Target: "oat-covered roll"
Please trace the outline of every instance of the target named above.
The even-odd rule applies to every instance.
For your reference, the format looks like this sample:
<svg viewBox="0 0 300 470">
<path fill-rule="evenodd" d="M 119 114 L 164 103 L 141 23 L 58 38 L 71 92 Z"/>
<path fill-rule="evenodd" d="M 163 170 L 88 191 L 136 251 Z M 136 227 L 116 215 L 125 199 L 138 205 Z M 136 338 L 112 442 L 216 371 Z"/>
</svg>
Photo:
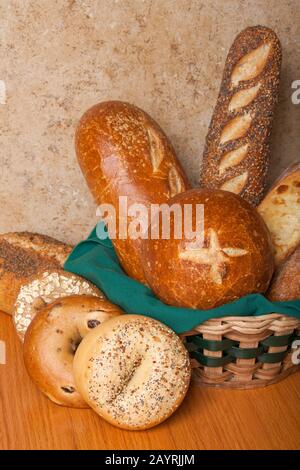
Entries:
<svg viewBox="0 0 300 470">
<path fill-rule="evenodd" d="M 25 284 L 21 288 L 17 297 L 14 309 L 13 318 L 16 330 L 19 337 L 23 340 L 28 327 L 35 316 L 40 310 L 59 298 L 77 295 L 89 295 L 104 298 L 102 292 L 91 283 L 81 277 L 65 271 L 52 269 L 52 270 L 43 271 L 33 277 Z"/>
</svg>

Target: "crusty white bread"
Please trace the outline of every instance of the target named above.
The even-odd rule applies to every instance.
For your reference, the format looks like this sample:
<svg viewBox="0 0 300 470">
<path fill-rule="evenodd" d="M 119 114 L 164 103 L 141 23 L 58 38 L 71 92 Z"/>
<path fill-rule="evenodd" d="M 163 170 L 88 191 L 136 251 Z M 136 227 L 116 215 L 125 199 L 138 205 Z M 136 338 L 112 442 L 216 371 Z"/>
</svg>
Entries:
<svg viewBox="0 0 300 470">
<path fill-rule="evenodd" d="M 280 265 L 277 269 L 273 278 L 269 289 L 267 293 L 267 297 L 273 301 L 286 301 L 291 300 L 300 299 L 300 244 L 293 253 L 289 256 L 287 260 Z"/>
<path fill-rule="evenodd" d="M 113 204 L 118 217 L 119 196 L 127 196 L 128 206 L 135 203 L 141 203 L 147 207 L 151 204 L 158 204 L 166 202 L 169 198 L 188 189 L 189 183 L 176 157 L 173 147 L 159 125 L 146 113 L 140 109 L 130 104 L 118 101 L 102 102 L 93 107 L 84 114 L 79 123 L 76 133 L 76 150 L 79 163 L 88 185 L 97 204 Z M 118 238 L 118 231 L 117 238 L 112 240 L 119 257 L 121 263 L 127 274 L 141 282 L 145 282 L 141 257 L 141 240 L 128 238 L 124 239 Z"/>
<path fill-rule="evenodd" d="M 25 232 L 17 232 L 13 233 L 0 234 L 0 310 L 8 314 L 12 314 L 15 301 L 18 293 L 21 286 L 27 282 L 30 277 L 37 273 L 42 269 L 57 268 L 61 268 L 72 249 L 72 247 L 53 238 L 40 234 Z"/>
<path fill-rule="evenodd" d="M 236 37 L 227 57 L 219 95 L 206 140 L 203 158 L 200 185 L 205 188 L 226 190 L 240 195 L 255 206 L 260 202 L 264 193 L 269 162 L 269 141 L 274 109 L 277 100 L 281 62 L 281 46 L 276 34 L 268 28 L 261 26 L 247 28 Z"/>
<path fill-rule="evenodd" d="M 278 267 L 295 249 L 300 244 L 300 162 L 296 162 L 287 168 L 274 184 L 257 209 L 267 225 L 271 234 L 273 244 L 275 252 L 275 263 Z"/>
</svg>

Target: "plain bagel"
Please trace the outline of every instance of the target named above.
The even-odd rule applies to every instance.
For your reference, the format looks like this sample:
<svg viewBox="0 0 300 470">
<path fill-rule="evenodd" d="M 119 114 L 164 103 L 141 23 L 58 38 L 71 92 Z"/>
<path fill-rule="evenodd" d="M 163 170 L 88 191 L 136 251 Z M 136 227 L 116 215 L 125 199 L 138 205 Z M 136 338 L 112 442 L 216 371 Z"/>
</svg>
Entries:
<svg viewBox="0 0 300 470">
<path fill-rule="evenodd" d="M 31 323 L 25 335 L 24 348 L 24 359 L 26 368 L 32 380 L 44 394 L 54 402 L 60 405 L 72 407 L 83 408 L 88 406 L 77 391 L 74 383 L 72 366 L 76 349 L 81 340 L 95 327 L 113 317 L 123 313 L 117 306 L 104 299 L 85 295 L 66 297 L 58 300 L 39 311 Z"/>
<path fill-rule="evenodd" d="M 87 403 L 103 418 L 112 424 L 121 428 L 135 430 L 141 430 L 150 428 L 165 420 L 178 408 L 185 396 L 190 382 L 191 371 L 188 353 L 178 336 L 170 328 L 155 320 L 147 317 L 136 315 L 124 315 L 112 319 L 97 327 L 86 336 L 77 349 L 74 360 L 74 376 L 77 389 Z"/>
</svg>

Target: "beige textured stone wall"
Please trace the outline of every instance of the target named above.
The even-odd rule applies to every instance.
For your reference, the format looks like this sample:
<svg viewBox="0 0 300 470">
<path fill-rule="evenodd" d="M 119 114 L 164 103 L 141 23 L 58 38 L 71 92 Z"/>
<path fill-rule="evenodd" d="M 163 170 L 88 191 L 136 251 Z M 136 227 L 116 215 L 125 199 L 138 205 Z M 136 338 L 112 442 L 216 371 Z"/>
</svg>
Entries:
<svg viewBox="0 0 300 470">
<path fill-rule="evenodd" d="M 274 28 L 282 42 L 284 58 L 281 90 L 274 131 L 271 178 L 278 174 L 281 169 L 300 155 L 300 107 L 291 103 L 291 82 L 300 78 L 300 0 L 205 0 L 0 0 L 0 163 L 1 175 L 0 198 L 0 232 L 11 230 L 28 230 L 42 232 L 74 243 L 86 235 L 96 221 L 95 208 L 75 159 L 73 137 L 76 124 L 82 113 L 93 104 L 102 100 L 115 99 L 127 100 L 145 109 L 160 123 L 171 139 L 190 178 L 196 183 L 206 133 L 216 98 L 227 51 L 236 34 L 246 26 L 260 23 Z"/>
</svg>

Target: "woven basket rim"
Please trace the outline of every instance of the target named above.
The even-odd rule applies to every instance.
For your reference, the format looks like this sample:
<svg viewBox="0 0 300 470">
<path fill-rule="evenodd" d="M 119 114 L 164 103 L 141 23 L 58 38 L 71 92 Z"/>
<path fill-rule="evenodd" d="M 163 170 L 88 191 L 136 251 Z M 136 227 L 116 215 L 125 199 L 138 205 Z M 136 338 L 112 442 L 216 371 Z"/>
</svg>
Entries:
<svg viewBox="0 0 300 470">
<path fill-rule="evenodd" d="M 210 319 L 184 333 L 183 336 L 193 335 L 201 333 L 224 334 L 234 331 L 244 334 L 258 334 L 265 331 L 276 332 L 283 332 L 287 330 L 300 328 L 300 319 L 283 314 L 273 313 L 257 316 L 226 316 L 226 317 Z"/>
</svg>

